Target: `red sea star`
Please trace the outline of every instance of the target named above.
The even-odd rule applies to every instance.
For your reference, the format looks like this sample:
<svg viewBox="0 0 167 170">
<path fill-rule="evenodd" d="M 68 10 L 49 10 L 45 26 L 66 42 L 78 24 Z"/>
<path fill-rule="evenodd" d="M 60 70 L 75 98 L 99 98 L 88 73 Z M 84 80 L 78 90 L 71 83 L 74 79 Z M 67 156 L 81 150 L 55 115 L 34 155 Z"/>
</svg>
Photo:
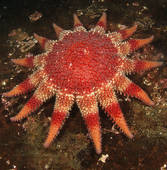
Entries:
<svg viewBox="0 0 167 170">
<path fill-rule="evenodd" d="M 128 54 L 152 41 L 153 36 L 145 39 L 130 39 L 127 41 L 123 41 L 134 33 L 137 27 L 136 25 L 130 28 L 113 32 L 106 33 L 106 14 L 103 13 L 96 26 L 88 31 L 84 28 L 76 15 L 74 13 L 74 30 L 64 30 L 55 24 L 53 26 L 58 37 L 58 41 L 49 40 L 34 33 L 35 37 L 46 52 L 36 56 L 32 56 L 21 59 L 13 59 L 12 61 L 17 64 L 28 67 L 36 68 L 36 71 L 20 84 L 10 91 L 2 95 L 8 97 L 20 95 L 35 88 L 37 88 L 34 94 L 31 98 L 18 114 L 10 119 L 13 121 L 18 121 L 26 117 L 52 96 L 56 96 L 56 100 L 48 136 L 44 144 L 47 148 L 53 140 L 58 134 L 66 117 L 69 117 L 69 111 L 75 101 L 79 107 L 88 129 L 90 135 L 93 141 L 97 154 L 101 153 L 101 137 L 100 124 L 98 110 L 98 101 L 106 112 L 115 122 L 129 138 L 133 137 L 126 123 L 115 94 L 115 91 L 137 98 L 149 105 L 153 105 L 154 103 L 142 89 L 128 79 L 125 75 L 134 72 L 145 71 L 158 66 L 162 65 L 162 62 L 139 60 L 133 60 L 127 57 Z"/>
</svg>

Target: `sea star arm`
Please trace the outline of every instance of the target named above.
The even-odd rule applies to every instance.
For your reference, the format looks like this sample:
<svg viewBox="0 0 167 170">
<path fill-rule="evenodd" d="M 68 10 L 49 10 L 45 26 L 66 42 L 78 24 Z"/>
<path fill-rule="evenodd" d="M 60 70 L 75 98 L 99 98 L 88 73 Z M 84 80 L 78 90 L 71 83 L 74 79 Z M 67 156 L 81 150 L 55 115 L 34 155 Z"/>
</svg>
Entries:
<svg viewBox="0 0 167 170">
<path fill-rule="evenodd" d="M 12 59 L 11 61 L 16 64 L 19 65 L 26 67 L 28 67 L 32 68 L 34 65 L 33 64 L 34 56 L 31 55 L 31 56 L 25 58 L 17 59 Z"/>
<path fill-rule="evenodd" d="M 105 31 L 107 27 L 107 16 L 105 12 L 103 12 L 103 13 L 96 25 L 97 26 L 99 26 L 102 27 Z"/>
<path fill-rule="evenodd" d="M 125 56 L 129 54 L 135 50 L 136 50 L 149 43 L 153 40 L 153 36 L 151 36 L 151 37 L 143 39 L 131 39 L 125 42 L 121 43 L 120 44 L 118 50 L 117 55 L 121 56 Z"/>
<path fill-rule="evenodd" d="M 114 120 L 115 122 L 121 129 L 129 138 L 132 138 L 133 136 L 128 127 L 123 115 L 120 107 L 115 94 L 111 85 L 109 84 L 108 84 L 102 88 L 98 91 L 98 99 L 101 105 L 105 110 L 107 114 L 108 114 L 110 118 Z"/>
<path fill-rule="evenodd" d="M 35 56 L 31 56 L 33 55 L 24 58 L 18 59 L 12 59 L 12 62 L 18 65 L 24 66 L 25 67 L 29 67 L 31 68 L 40 66 L 46 61 L 44 60 L 47 54 L 48 53 L 43 53 Z"/>
<path fill-rule="evenodd" d="M 77 15 L 75 14 L 73 14 L 74 24 L 74 29 L 79 26 L 83 26 L 83 25 L 80 21 Z"/>
<path fill-rule="evenodd" d="M 132 35 L 136 30 L 137 29 L 137 25 L 135 25 L 129 28 L 113 32 L 110 33 L 110 32 L 106 35 L 111 39 L 113 43 L 117 43 L 122 41 L 126 39 Z"/>
<path fill-rule="evenodd" d="M 40 107 L 41 104 L 54 95 L 55 91 L 54 91 L 50 88 L 49 87 L 46 82 L 42 82 L 37 89 L 34 94 L 30 99 L 25 105 L 19 113 L 15 116 L 11 118 L 11 121 L 18 121 L 26 117 L 32 112 L 36 110 L 36 109 Z"/>
<path fill-rule="evenodd" d="M 121 69 L 124 73 L 129 74 L 133 72 L 136 72 L 137 73 L 149 70 L 153 68 L 161 66 L 163 63 L 164 62 L 154 61 L 140 60 L 136 60 L 130 59 L 126 57 L 122 57 L 118 60 L 121 60 L 118 62 L 122 63 L 121 65 Z"/>
<path fill-rule="evenodd" d="M 96 151 L 96 153 L 100 154 L 101 152 L 101 137 L 100 124 L 100 120 L 98 112 L 98 107 L 97 103 L 96 98 L 93 94 L 89 94 L 91 95 L 77 96 L 76 99 L 77 103 L 79 107 L 86 124 L 90 135 L 93 141 Z"/>
<path fill-rule="evenodd" d="M 135 25 L 129 28 L 117 31 L 117 33 L 120 33 L 121 35 L 121 41 L 128 38 L 136 31 L 137 27 L 137 25 Z"/>
<path fill-rule="evenodd" d="M 56 41 L 47 39 L 47 38 L 37 35 L 39 34 L 34 33 L 34 36 L 35 38 L 39 43 L 42 48 L 43 50 L 44 48 L 44 51 L 48 52 L 52 50 L 53 46 L 54 45 Z"/>
<path fill-rule="evenodd" d="M 53 27 L 55 32 L 56 32 L 57 38 L 59 38 L 60 34 L 60 33 L 64 31 L 64 29 L 63 29 L 57 25 L 58 24 L 53 23 Z"/>
<path fill-rule="evenodd" d="M 96 26 L 89 31 L 90 32 L 94 34 L 95 33 L 98 35 L 104 35 L 107 27 L 106 23 L 106 19 L 107 17 L 105 12 L 103 12 L 103 13 L 96 25 Z"/>
<path fill-rule="evenodd" d="M 48 39 L 44 37 L 37 35 L 39 34 L 34 33 L 34 36 L 35 38 L 39 43 L 42 48 L 46 50 L 45 46 L 48 41 Z"/>
<path fill-rule="evenodd" d="M 74 97 L 73 95 L 69 95 L 61 94 L 57 93 L 56 97 L 56 101 L 53 114 L 52 115 L 51 123 L 50 128 L 48 134 L 48 136 L 44 143 L 44 147 L 47 148 L 58 134 L 60 129 L 62 126 L 66 117 L 68 117 L 69 113 L 69 111 L 71 108 L 74 102 Z"/>
<path fill-rule="evenodd" d="M 36 87 L 39 83 L 42 77 L 42 71 L 36 71 L 25 80 L 21 83 L 8 92 L 2 94 L 7 97 L 17 96 L 25 93 Z"/>
<path fill-rule="evenodd" d="M 132 97 L 135 97 L 142 101 L 148 105 L 154 105 L 154 103 L 144 91 L 145 90 L 143 90 L 138 86 L 130 80 L 125 76 L 121 74 L 118 75 L 114 78 L 115 86 L 117 89 L 119 91 L 123 93 Z"/>
<path fill-rule="evenodd" d="M 140 72 L 149 70 L 153 68 L 161 66 L 163 63 L 163 62 L 158 61 L 154 61 L 140 60 L 135 60 L 134 62 L 135 66 L 134 71 L 136 72 Z"/>
</svg>

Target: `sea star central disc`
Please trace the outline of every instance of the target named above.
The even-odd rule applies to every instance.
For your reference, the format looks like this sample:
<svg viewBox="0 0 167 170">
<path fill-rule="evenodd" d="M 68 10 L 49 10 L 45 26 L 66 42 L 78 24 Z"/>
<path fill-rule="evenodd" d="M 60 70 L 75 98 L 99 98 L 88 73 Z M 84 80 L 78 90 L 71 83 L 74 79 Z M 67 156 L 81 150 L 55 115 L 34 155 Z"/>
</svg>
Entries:
<svg viewBox="0 0 167 170">
<path fill-rule="evenodd" d="M 73 32 L 75 33 L 68 34 L 62 41 L 57 43 L 53 48 L 54 50 L 49 53 L 46 58 L 45 61 L 44 71 L 45 69 L 49 78 L 53 80 L 53 84 L 55 84 L 61 89 L 66 89 L 69 93 L 80 94 L 92 92 L 94 91 L 94 88 L 100 87 L 104 83 L 112 79 L 112 77 L 116 71 L 117 68 L 118 70 L 120 65 L 118 62 L 118 56 L 109 57 L 109 55 L 116 54 L 117 51 L 110 39 L 111 38 L 99 36 L 99 33 L 79 32 Z M 76 37 L 81 37 L 77 40 Z M 102 41 L 104 43 L 98 43 Z M 62 63 L 60 64 L 54 64 L 56 63 Z M 57 48 L 62 50 L 57 50 Z M 115 63 L 114 65 L 111 63 Z"/>
</svg>

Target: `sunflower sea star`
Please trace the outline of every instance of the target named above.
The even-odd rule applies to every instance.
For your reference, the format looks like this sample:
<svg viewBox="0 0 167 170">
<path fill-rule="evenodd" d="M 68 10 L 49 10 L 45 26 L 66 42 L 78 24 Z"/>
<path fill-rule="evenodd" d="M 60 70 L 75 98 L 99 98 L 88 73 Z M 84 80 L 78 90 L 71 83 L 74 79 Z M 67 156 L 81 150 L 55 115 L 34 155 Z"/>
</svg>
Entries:
<svg viewBox="0 0 167 170">
<path fill-rule="evenodd" d="M 98 110 L 98 102 L 108 115 L 121 129 L 129 138 L 133 137 L 127 125 L 116 97 L 115 90 L 129 96 L 138 98 L 148 105 L 153 105 L 153 102 L 144 91 L 125 76 L 127 74 L 149 70 L 150 69 L 162 65 L 162 62 L 139 60 L 132 60 L 126 56 L 135 50 L 151 42 L 154 36 L 144 39 L 130 39 L 127 41 L 123 41 L 131 36 L 136 30 L 137 26 L 135 25 L 130 28 L 113 32 L 106 33 L 106 13 L 103 13 L 96 26 L 88 31 L 84 27 L 78 18 L 74 13 L 74 27 L 73 31 L 69 30 L 64 30 L 55 24 L 53 24 L 54 29 L 58 37 L 58 40 L 49 40 L 36 34 L 33 34 L 45 51 L 44 53 L 35 56 L 31 56 L 21 59 L 13 59 L 12 61 L 16 64 L 28 67 L 36 68 L 36 71 L 32 74 L 24 81 L 8 92 L 3 94 L 4 96 L 9 97 L 20 95 L 35 88 L 36 89 L 33 95 L 18 114 L 10 119 L 13 121 L 18 121 L 28 116 L 32 112 L 38 108 L 47 100 L 53 96 L 56 96 L 56 100 L 49 130 L 48 136 L 44 144 L 44 147 L 48 147 L 53 140 L 58 134 L 65 120 L 65 118 L 69 116 L 69 112 L 74 102 L 76 102 L 84 119 L 93 142 L 97 153 L 101 154 L 101 134 Z"/>
</svg>

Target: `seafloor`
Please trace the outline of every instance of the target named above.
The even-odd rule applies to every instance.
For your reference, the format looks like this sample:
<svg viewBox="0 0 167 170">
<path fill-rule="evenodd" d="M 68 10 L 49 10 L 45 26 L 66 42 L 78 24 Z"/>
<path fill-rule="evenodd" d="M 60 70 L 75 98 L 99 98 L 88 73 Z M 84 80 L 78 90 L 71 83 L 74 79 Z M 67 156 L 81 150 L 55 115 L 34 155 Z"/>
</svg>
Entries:
<svg viewBox="0 0 167 170">
<path fill-rule="evenodd" d="M 103 142 L 103 151 L 101 155 L 96 154 L 79 111 L 76 105 L 73 106 L 70 117 L 66 122 L 60 134 L 49 149 L 44 149 L 42 144 L 47 134 L 49 124 L 49 120 L 53 107 L 54 99 L 49 100 L 39 109 L 27 119 L 18 123 L 11 123 L 9 117 L 16 114 L 23 106 L 32 94 L 32 93 L 22 96 L 9 99 L 2 98 L 0 105 L 0 170 L 80 170 L 80 169 L 93 170 L 163 170 L 167 169 L 167 70 L 167 0 L 141 0 L 137 1 L 129 0 L 0 0 L 0 93 L 7 91 L 25 79 L 31 70 L 13 64 L 9 59 L 23 57 L 29 53 L 37 54 L 42 51 L 33 36 L 34 32 L 51 39 L 57 39 L 52 27 L 53 22 L 66 29 L 72 28 L 73 23 L 72 16 L 75 12 L 88 30 L 96 23 L 102 12 L 106 11 L 108 18 L 108 30 L 114 30 L 126 26 L 132 26 L 136 21 L 139 27 L 134 37 L 143 38 L 154 35 L 155 39 L 152 43 L 135 52 L 133 57 L 143 59 L 164 61 L 164 65 L 160 68 L 157 68 L 143 74 L 129 76 L 132 80 L 143 88 L 155 102 L 155 106 L 151 107 L 147 106 L 140 101 L 130 98 L 118 94 L 120 104 L 128 124 L 135 137 L 131 140 L 122 134 L 105 115 L 103 110 L 100 108 Z"/>
</svg>

